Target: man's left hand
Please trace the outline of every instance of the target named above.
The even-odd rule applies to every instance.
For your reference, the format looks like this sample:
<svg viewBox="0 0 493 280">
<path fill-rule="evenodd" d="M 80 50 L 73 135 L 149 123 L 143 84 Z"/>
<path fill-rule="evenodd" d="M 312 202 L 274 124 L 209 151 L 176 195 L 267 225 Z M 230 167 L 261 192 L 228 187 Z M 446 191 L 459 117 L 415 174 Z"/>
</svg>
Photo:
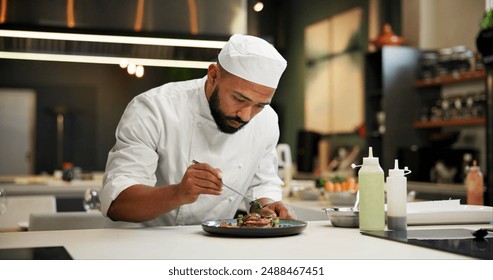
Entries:
<svg viewBox="0 0 493 280">
<path fill-rule="evenodd" d="M 264 215 L 272 215 L 273 218 L 278 217 L 281 219 L 296 219 L 296 216 L 293 210 L 285 205 L 282 201 L 275 201 L 264 206 L 259 212 L 259 214 Z"/>
</svg>

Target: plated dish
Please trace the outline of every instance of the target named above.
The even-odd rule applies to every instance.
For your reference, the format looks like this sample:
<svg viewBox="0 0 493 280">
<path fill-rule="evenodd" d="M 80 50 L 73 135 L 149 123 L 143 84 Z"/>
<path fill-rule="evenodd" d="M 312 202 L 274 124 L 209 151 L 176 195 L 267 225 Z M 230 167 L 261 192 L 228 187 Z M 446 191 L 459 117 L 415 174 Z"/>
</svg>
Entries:
<svg viewBox="0 0 493 280">
<path fill-rule="evenodd" d="M 225 227 L 220 224 L 229 223 L 234 226 L 237 222 L 237 219 L 222 219 L 216 220 L 206 221 L 202 223 L 202 227 L 205 232 L 216 235 L 236 236 L 249 237 L 273 237 L 286 236 L 298 234 L 302 232 L 306 228 L 307 224 L 305 221 L 295 220 L 285 220 L 281 219 L 279 227 Z"/>
</svg>

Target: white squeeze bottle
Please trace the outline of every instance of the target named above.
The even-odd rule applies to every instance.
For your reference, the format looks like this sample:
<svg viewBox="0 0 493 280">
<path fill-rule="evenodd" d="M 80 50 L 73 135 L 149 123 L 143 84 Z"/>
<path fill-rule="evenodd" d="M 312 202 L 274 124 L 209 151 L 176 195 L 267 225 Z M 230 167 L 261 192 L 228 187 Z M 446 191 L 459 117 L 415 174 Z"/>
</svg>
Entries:
<svg viewBox="0 0 493 280">
<path fill-rule="evenodd" d="M 382 231 L 385 229 L 384 188 L 384 173 L 381 167 L 380 168 L 378 157 L 373 157 L 372 147 L 369 147 L 369 156 L 363 158 L 363 163 L 358 173 L 359 195 L 359 227 L 360 231 Z"/>
<path fill-rule="evenodd" d="M 403 169 L 399 169 L 398 165 L 398 161 L 396 158 L 394 169 L 389 169 L 389 175 L 387 178 L 386 190 L 387 198 L 387 226 L 389 230 L 404 231 L 407 229 L 407 178 L 404 176 L 411 172 L 406 167 Z"/>
</svg>

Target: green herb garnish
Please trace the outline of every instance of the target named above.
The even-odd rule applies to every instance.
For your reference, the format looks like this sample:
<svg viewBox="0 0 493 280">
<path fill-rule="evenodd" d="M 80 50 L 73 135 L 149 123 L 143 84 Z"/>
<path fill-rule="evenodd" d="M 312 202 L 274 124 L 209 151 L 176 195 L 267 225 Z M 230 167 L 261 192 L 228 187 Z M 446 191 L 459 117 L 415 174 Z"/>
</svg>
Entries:
<svg viewBox="0 0 493 280">
<path fill-rule="evenodd" d="M 263 208 L 259 201 L 257 200 L 255 200 L 250 202 L 251 208 L 251 212 L 253 212 L 257 213 L 261 210 L 263 209 Z"/>
</svg>

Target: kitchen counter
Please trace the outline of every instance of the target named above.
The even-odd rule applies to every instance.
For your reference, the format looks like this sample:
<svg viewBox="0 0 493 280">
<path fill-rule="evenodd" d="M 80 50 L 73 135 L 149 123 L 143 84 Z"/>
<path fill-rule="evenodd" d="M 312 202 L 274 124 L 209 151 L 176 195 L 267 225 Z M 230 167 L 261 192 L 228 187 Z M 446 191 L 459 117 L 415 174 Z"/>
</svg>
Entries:
<svg viewBox="0 0 493 280">
<path fill-rule="evenodd" d="M 84 211 L 83 202 L 86 190 L 90 189 L 99 191 L 102 187 L 102 178 L 95 178 L 91 180 L 74 180 L 67 182 L 60 179 L 57 180 L 50 176 L 28 176 L 12 178 L 0 177 L 0 188 L 4 189 L 8 197 L 29 196 L 54 196 L 56 199 L 56 206 L 57 212 L 80 211 Z"/>
<path fill-rule="evenodd" d="M 9 182 L 0 183 L 0 188 L 3 188 L 6 192 L 8 196 L 35 195 L 53 195 L 57 197 L 83 197 L 86 190 L 91 189 L 100 190 L 102 186 L 102 180 L 74 180 L 70 182 L 66 182 L 61 180 L 44 180 L 42 181 L 31 181 Z"/>
<path fill-rule="evenodd" d="M 467 256 L 386 240 L 361 234 L 357 228 L 341 228 L 333 227 L 329 221 L 311 221 L 300 235 L 272 238 L 239 238 L 210 235 L 202 230 L 201 226 L 180 226 L 128 229 L 94 229 L 82 230 L 0 233 L 0 249 L 9 248 L 54 246 L 64 246 L 74 259 L 208 259 L 212 260 L 225 259 L 383 259 L 470 259 Z M 475 229 L 492 225 L 456 225 L 452 226 L 423 226 L 409 227 L 409 229 L 432 229 L 455 228 Z M 249 244 L 246 249 L 245 243 Z"/>
</svg>

